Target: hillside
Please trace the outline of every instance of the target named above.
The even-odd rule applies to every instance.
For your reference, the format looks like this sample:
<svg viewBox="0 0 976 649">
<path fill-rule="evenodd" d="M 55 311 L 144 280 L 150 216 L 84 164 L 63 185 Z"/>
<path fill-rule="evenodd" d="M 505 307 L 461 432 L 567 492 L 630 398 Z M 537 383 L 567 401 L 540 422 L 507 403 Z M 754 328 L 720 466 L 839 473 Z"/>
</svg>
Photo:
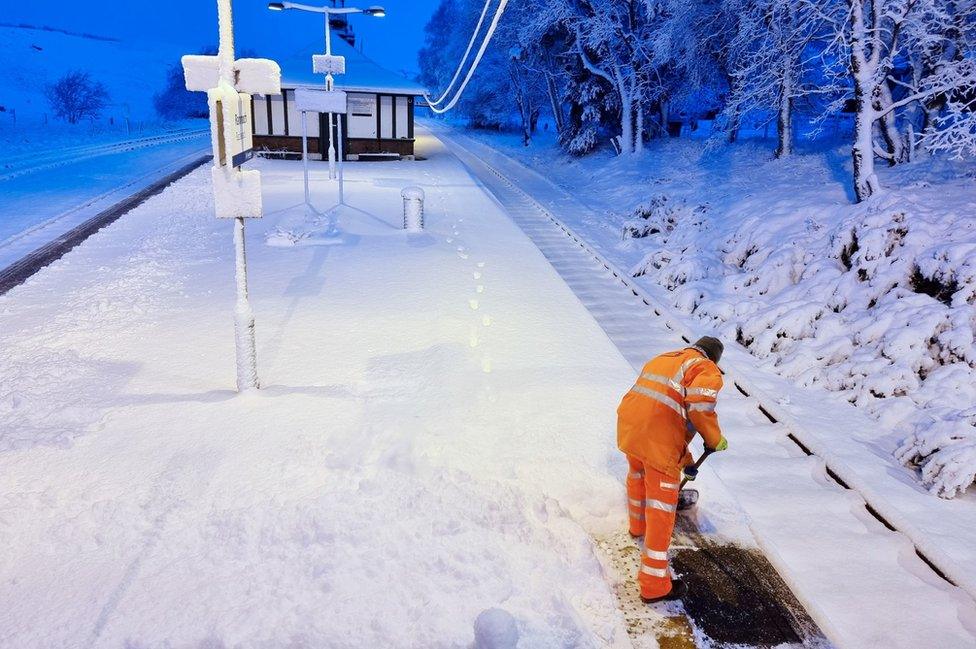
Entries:
<svg viewBox="0 0 976 649">
<path fill-rule="evenodd" d="M 136 42 L 120 41 L 92 35 L 75 34 L 42 27 L 0 25 L 0 51 L 4 51 L 4 65 L 0 67 L 0 104 L 5 110 L 0 116 L 0 122 L 6 125 L 12 122 L 11 111 L 16 111 L 18 125 L 27 125 L 41 121 L 49 110 L 44 88 L 68 71 L 79 70 L 89 72 L 93 78 L 105 84 L 111 96 L 111 105 L 104 117 L 120 119 L 127 114 L 134 120 L 154 119 L 152 96 L 163 86 L 167 67 L 177 61 L 181 53 L 178 47 L 154 43 L 151 48 Z"/>
</svg>

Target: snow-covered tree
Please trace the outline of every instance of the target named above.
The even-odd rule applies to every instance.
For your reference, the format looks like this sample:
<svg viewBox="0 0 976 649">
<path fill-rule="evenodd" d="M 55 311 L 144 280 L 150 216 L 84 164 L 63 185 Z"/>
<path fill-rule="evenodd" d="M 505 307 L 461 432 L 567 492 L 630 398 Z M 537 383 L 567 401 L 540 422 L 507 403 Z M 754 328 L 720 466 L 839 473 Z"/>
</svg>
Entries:
<svg viewBox="0 0 976 649">
<path fill-rule="evenodd" d="M 924 141 L 930 149 L 948 151 L 958 157 L 976 157 L 976 62 L 972 59 L 966 59 L 944 65 L 941 71 L 931 77 L 927 83 L 935 87 L 942 83 L 954 89 L 943 92 L 946 97 L 944 114 L 933 118 L 933 128 L 924 134 Z"/>
<path fill-rule="evenodd" d="M 637 0 L 548 0 L 552 5 L 554 16 L 572 36 L 571 43 L 574 52 L 588 72 L 606 81 L 616 93 L 620 109 L 619 120 L 619 140 L 622 153 L 628 154 L 641 151 L 643 147 L 644 113 L 643 107 L 649 78 L 646 50 L 648 25 L 653 3 Z"/>
<path fill-rule="evenodd" d="M 901 93 L 900 104 L 913 109 L 914 115 L 922 114 L 921 124 L 911 124 L 922 130 L 922 141 L 934 150 L 947 150 L 956 155 L 976 155 L 976 41 L 976 2 L 968 1 L 942 0 L 933 4 L 922 20 L 910 25 L 905 34 L 911 46 L 911 76 L 905 80 L 891 79 Z M 914 148 L 915 141 L 913 137 L 908 143 Z"/>
<path fill-rule="evenodd" d="M 457 106 L 458 111 L 467 117 L 473 126 L 483 128 L 501 128 L 515 118 L 528 145 L 545 101 L 543 77 L 532 71 L 533 49 L 522 45 L 519 39 L 523 8 L 514 3 L 502 18 L 491 44 L 481 60 L 474 76 Z M 471 51 L 466 61 L 464 55 L 472 42 L 471 35 L 480 26 L 474 45 L 476 51 L 491 19 L 491 11 L 496 5 L 478 0 L 443 0 L 426 27 L 426 44 L 419 54 L 422 82 L 434 91 L 435 100 L 444 92 L 457 90 L 459 83 L 451 84 L 458 71 L 458 64 L 465 59 L 461 79 L 475 59 Z"/>
<path fill-rule="evenodd" d="M 720 0 L 701 0 L 689 3 L 681 0 L 663 0 L 657 5 L 659 20 L 653 33 L 651 50 L 656 71 L 666 82 L 661 84 L 659 93 L 673 107 L 688 115 L 692 120 L 721 111 L 730 92 L 734 91 L 737 81 L 733 74 L 737 54 L 732 47 L 736 26 L 737 9 L 729 11 Z M 723 133 L 729 142 L 735 142 L 739 129 L 739 113 L 725 110 L 717 121 L 716 130 Z"/>
<path fill-rule="evenodd" d="M 902 0 L 846 0 L 848 7 L 848 26 L 840 32 L 849 55 L 849 68 L 854 91 L 855 113 L 855 139 L 852 149 L 854 195 L 860 202 L 881 190 L 874 166 L 875 151 L 874 138 L 875 123 L 883 116 L 884 102 L 888 95 L 887 83 L 897 52 L 899 31 L 915 4 Z"/>
<path fill-rule="evenodd" d="M 600 139 L 606 133 L 618 127 L 617 115 L 619 111 L 617 96 L 612 85 L 603 78 L 593 74 L 583 66 L 577 57 L 573 57 L 567 69 L 567 77 L 564 93 L 561 99 L 567 106 L 566 122 L 559 139 L 560 143 L 570 154 L 578 156 L 585 155 L 597 148 Z"/>
<path fill-rule="evenodd" d="M 562 89 L 568 79 L 565 63 L 565 54 L 569 49 L 566 30 L 546 12 L 540 12 L 536 5 L 529 3 L 522 3 L 515 6 L 513 20 L 517 27 L 512 38 L 518 52 L 521 65 L 535 76 L 535 82 L 549 106 L 557 132 L 562 133 L 565 127 L 565 114 L 562 103 Z"/>
<path fill-rule="evenodd" d="M 539 0 L 533 3 L 511 3 L 486 57 L 459 107 L 477 126 L 499 126 L 514 119 L 528 143 L 541 110 L 551 111 L 563 145 L 576 154 L 588 152 L 604 137 L 616 135 L 623 153 L 640 153 L 645 138 L 665 133 L 675 111 L 690 120 L 717 115 L 716 128 L 734 143 L 744 115 L 757 115 L 777 123 L 777 156 L 788 156 L 793 148 L 794 112 L 799 105 L 826 113 L 854 107 L 855 135 L 851 150 L 855 195 L 860 202 L 881 189 L 874 167 L 876 158 L 895 164 L 911 158 L 918 142 L 964 155 L 976 150 L 976 125 L 973 118 L 976 3 L 972 0 Z M 421 54 L 422 80 L 431 88 L 447 88 L 485 6 L 481 0 L 443 0 L 427 28 L 427 46 Z"/>
<path fill-rule="evenodd" d="M 168 120 L 178 120 L 190 118 L 206 118 L 209 114 L 207 96 L 203 93 L 187 91 L 182 64 L 174 64 L 168 69 L 165 87 L 153 97 L 154 108 L 159 116 Z"/>
<path fill-rule="evenodd" d="M 894 164 L 905 159 L 904 139 L 897 125 L 898 111 L 913 104 L 921 104 L 930 118 L 926 124 L 931 142 L 959 150 L 952 142 L 965 133 L 965 96 L 971 86 L 971 72 L 961 48 L 972 45 L 963 34 L 972 28 L 972 3 L 941 0 L 846 0 L 848 9 L 846 26 L 838 31 L 838 41 L 847 50 L 855 105 L 855 140 L 852 150 L 854 190 L 859 202 L 881 190 L 874 168 L 876 155 Z M 907 81 L 900 78 L 896 67 L 903 61 L 911 61 L 916 70 Z M 879 131 L 885 143 L 883 148 L 874 141 L 875 128 Z M 948 114 L 938 118 L 939 106 L 951 106 Z M 932 128 L 947 132 L 942 136 L 932 132 Z"/>
<path fill-rule="evenodd" d="M 776 152 L 777 158 L 791 155 L 793 148 L 793 114 L 796 100 L 814 94 L 828 94 L 838 91 L 835 83 L 826 82 L 820 68 L 832 65 L 830 58 L 824 54 L 824 44 L 830 37 L 830 16 L 836 17 L 838 5 L 834 0 L 723 0 L 723 11 L 737 17 L 733 37 L 728 47 L 733 56 L 731 76 L 735 80 L 725 112 L 738 115 L 752 111 L 768 111 L 776 116 L 778 142 Z"/>
<path fill-rule="evenodd" d="M 109 101 L 109 95 L 105 85 L 92 79 L 89 73 L 81 71 L 75 71 L 66 74 L 55 83 L 47 88 L 47 96 L 52 109 L 58 117 L 72 124 L 86 118 L 97 119 Z"/>
</svg>

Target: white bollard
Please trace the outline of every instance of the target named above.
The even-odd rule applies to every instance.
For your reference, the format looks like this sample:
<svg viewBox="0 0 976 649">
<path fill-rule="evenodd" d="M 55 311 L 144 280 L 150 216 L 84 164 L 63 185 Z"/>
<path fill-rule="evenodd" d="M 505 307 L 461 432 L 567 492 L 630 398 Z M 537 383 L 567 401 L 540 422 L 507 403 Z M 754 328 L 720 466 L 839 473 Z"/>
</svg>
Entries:
<svg viewBox="0 0 976 649">
<path fill-rule="evenodd" d="M 424 205 L 425 195 L 423 190 L 419 187 L 412 186 L 403 189 L 401 193 L 403 200 L 403 229 L 416 232 L 424 229 Z"/>
</svg>

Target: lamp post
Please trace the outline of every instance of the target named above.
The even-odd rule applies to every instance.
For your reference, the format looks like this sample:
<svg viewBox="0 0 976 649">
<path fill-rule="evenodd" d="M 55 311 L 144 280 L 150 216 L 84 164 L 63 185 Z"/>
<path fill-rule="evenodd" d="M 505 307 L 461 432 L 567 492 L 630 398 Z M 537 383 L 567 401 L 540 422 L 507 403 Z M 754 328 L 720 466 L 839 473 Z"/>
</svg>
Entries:
<svg viewBox="0 0 976 649">
<path fill-rule="evenodd" d="M 285 10 L 297 10 L 325 15 L 325 33 L 326 57 L 332 57 L 331 40 L 331 16 L 336 15 L 344 15 L 360 13 L 377 17 L 383 17 L 387 14 L 382 6 L 372 6 L 367 8 L 318 6 L 314 6 L 290 2 L 272 2 L 267 5 L 270 10 L 280 11 Z M 328 155 L 330 179 L 336 178 L 336 168 L 335 164 L 336 154 L 333 135 L 333 113 L 328 113 L 329 141 Z M 326 91 L 334 91 L 334 79 L 331 69 L 326 76 Z"/>
</svg>

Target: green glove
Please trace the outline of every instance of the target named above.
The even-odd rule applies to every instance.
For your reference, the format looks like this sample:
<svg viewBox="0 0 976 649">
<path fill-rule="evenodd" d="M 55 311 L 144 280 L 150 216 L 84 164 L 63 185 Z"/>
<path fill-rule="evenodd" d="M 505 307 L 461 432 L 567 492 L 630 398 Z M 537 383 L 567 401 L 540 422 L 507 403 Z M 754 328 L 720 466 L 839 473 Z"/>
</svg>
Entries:
<svg viewBox="0 0 976 649">
<path fill-rule="evenodd" d="M 728 442 L 726 438 L 722 436 L 717 446 L 713 449 L 715 452 L 719 452 L 724 451 L 728 449 Z"/>
</svg>

